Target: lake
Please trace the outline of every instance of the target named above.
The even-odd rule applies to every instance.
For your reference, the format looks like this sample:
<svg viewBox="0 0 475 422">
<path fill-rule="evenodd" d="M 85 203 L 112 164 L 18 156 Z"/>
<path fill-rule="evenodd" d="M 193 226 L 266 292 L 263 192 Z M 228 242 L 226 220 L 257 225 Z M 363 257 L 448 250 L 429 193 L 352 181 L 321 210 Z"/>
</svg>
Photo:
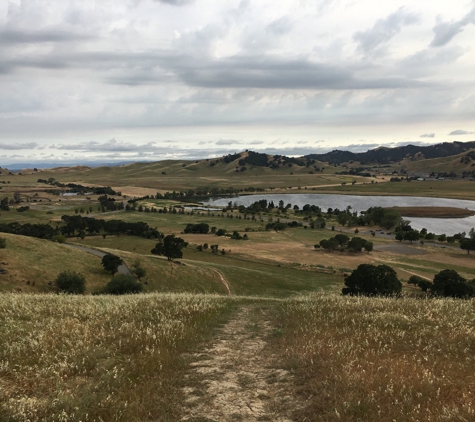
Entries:
<svg viewBox="0 0 475 422">
<path fill-rule="evenodd" d="M 344 210 L 350 205 L 353 211 L 363 211 L 371 207 L 378 206 L 384 207 L 401 206 L 454 207 L 475 210 L 475 201 L 441 198 L 416 197 L 402 196 L 368 196 L 346 195 L 320 194 L 265 194 L 263 195 L 247 195 L 230 198 L 218 198 L 209 200 L 205 205 L 216 206 L 226 206 L 230 201 L 239 205 L 248 206 L 257 201 L 264 199 L 271 201 L 277 206 L 280 200 L 284 201 L 286 206 L 289 202 L 292 206 L 297 205 L 302 208 L 305 204 L 318 205 L 324 212 L 329 208 Z M 450 235 L 464 231 L 468 233 L 471 228 L 475 227 L 475 216 L 453 219 L 427 218 L 405 217 L 403 218 L 410 220 L 412 227 L 419 230 L 425 228 L 430 232 L 438 234 L 444 233 Z"/>
</svg>

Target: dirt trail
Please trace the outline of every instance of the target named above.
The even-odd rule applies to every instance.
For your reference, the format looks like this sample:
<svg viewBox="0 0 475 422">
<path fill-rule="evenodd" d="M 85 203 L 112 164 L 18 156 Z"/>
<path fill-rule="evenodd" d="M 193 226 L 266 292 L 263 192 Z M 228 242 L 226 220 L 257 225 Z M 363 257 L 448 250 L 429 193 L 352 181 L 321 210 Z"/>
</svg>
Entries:
<svg viewBox="0 0 475 422">
<path fill-rule="evenodd" d="M 213 270 L 216 272 L 227 291 L 228 295 L 230 295 L 232 294 L 230 288 L 229 283 L 222 273 L 219 271 L 215 269 Z"/>
<path fill-rule="evenodd" d="M 278 368 L 275 358 L 267 348 L 266 337 L 270 335 L 272 328 L 267 315 L 267 310 L 252 306 L 245 306 L 239 310 L 236 316 L 219 330 L 209 347 L 199 353 L 190 355 L 190 369 L 186 377 L 186 386 L 184 390 L 186 400 L 183 421 L 210 422 L 235 421 L 263 421 L 286 422 L 292 420 L 285 413 L 294 410 L 296 405 L 293 398 L 293 377 L 288 371 Z"/>
</svg>

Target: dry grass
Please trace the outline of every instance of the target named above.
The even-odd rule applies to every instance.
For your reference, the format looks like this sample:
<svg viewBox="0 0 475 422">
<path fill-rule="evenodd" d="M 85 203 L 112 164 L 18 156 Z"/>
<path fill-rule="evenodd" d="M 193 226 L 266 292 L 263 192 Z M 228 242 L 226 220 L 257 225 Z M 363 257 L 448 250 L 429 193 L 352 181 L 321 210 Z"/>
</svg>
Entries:
<svg viewBox="0 0 475 422">
<path fill-rule="evenodd" d="M 475 420 L 475 376 L 475 333 L 474 329 L 475 301 L 359 298 L 352 298 L 333 295 L 318 295 L 284 302 L 280 316 L 280 322 L 283 334 L 278 341 L 281 355 L 300 377 L 299 392 L 309 405 L 294 415 L 295 420 L 348 421 L 410 421 Z"/>
<path fill-rule="evenodd" d="M 54 421 L 160 421 L 177 420 L 182 400 L 180 390 L 182 363 L 179 353 L 196 346 L 232 305 L 232 300 L 216 296 L 164 295 L 153 294 L 120 297 L 32 295 L 5 294 L 0 297 L 0 407 L 1 422 Z"/>
</svg>

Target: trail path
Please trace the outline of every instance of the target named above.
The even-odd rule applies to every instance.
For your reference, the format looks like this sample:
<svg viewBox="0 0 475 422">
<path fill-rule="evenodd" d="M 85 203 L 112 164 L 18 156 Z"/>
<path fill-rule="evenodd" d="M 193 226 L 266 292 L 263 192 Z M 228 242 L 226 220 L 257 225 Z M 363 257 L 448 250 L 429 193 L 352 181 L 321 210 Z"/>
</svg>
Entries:
<svg viewBox="0 0 475 422">
<path fill-rule="evenodd" d="M 296 405 L 293 393 L 293 376 L 287 371 L 278 367 L 275 357 L 269 349 L 266 339 L 272 332 L 267 310 L 261 307 L 250 305 L 241 308 L 233 319 L 220 329 L 210 345 L 203 351 L 189 356 L 191 361 L 184 390 L 186 401 L 186 406 L 182 420 L 190 422 L 257 421 L 291 422 L 289 415 Z"/>
<path fill-rule="evenodd" d="M 227 280 L 221 272 L 215 269 L 213 269 L 219 277 L 221 281 L 225 287 L 227 291 L 228 295 L 232 295 L 229 284 Z"/>
</svg>

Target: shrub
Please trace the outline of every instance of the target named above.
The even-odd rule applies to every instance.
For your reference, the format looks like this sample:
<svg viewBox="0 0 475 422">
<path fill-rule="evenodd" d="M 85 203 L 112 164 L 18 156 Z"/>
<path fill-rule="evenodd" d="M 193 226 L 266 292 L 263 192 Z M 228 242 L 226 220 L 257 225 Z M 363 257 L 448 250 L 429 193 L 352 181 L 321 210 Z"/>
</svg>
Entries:
<svg viewBox="0 0 475 422">
<path fill-rule="evenodd" d="M 119 274 L 114 276 L 111 280 L 106 286 L 103 292 L 107 294 L 120 295 L 125 294 L 136 293 L 140 293 L 143 289 L 142 284 L 138 283 L 134 277 L 129 275 Z"/>
<path fill-rule="evenodd" d="M 6 243 L 7 245 L 6 238 L 0 237 L 0 249 L 2 249 L 6 248 Z"/>
<path fill-rule="evenodd" d="M 86 282 L 83 274 L 73 271 L 66 270 L 59 274 L 54 282 L 55 287 L 59 292 L 71 294 L 83 294 L 85 291 Z"/>
</svg>

